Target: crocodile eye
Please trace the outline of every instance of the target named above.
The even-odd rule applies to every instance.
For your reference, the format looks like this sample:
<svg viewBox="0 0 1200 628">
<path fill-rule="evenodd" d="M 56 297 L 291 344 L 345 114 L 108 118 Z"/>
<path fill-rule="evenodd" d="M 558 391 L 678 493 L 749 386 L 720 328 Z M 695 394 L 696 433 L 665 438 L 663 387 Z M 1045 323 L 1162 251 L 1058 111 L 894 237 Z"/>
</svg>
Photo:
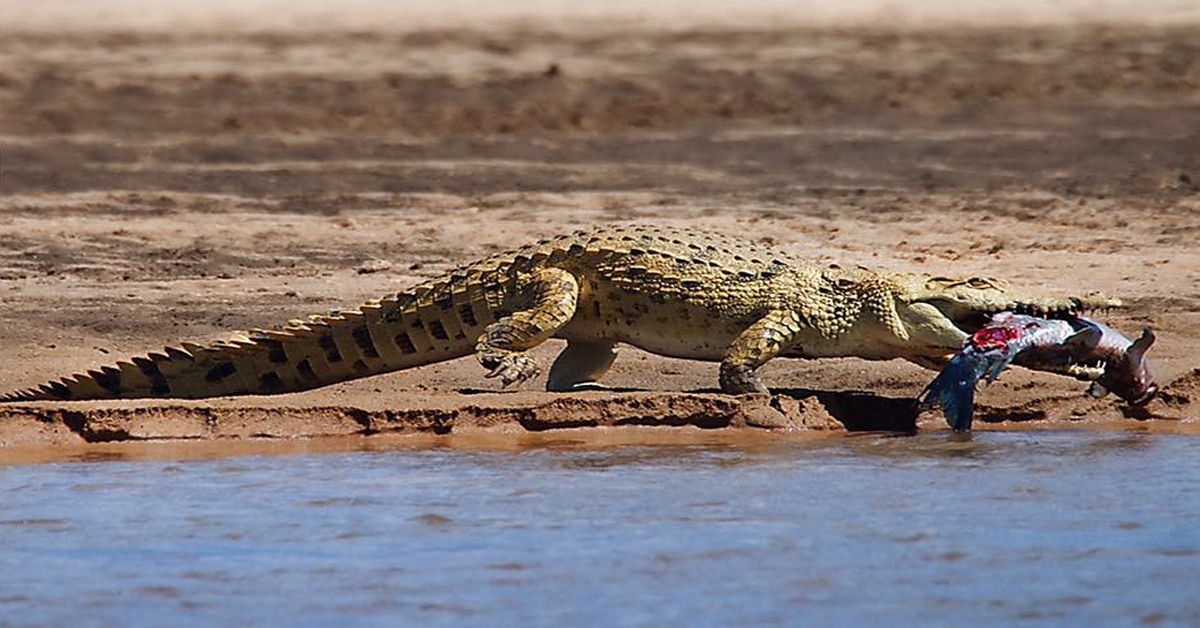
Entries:
<svg viewBox="0 0 1200 628">
<path fill-rule="evenodd" d="M 835 285 L 838 289 L 843 290 L 849 290 L 853 288 L 857 285 L 854 281 L 844 278 L 840 278 L 835 281 Z"/>
<path fill-rule="evenodd" d="M 929 277 L 926 281 L 926 289 L 933 290 L 942 290 L 954 283 L 951 279 L 944 277 Z"/>
<path fill-rule="evenodd" d="M 993 288 L 994 286 L 993 282 L 989 279 L 977 277 L 973 277 L 965 281 L 968 287 L 976 289 L 986 289 Z"/>
</svg>

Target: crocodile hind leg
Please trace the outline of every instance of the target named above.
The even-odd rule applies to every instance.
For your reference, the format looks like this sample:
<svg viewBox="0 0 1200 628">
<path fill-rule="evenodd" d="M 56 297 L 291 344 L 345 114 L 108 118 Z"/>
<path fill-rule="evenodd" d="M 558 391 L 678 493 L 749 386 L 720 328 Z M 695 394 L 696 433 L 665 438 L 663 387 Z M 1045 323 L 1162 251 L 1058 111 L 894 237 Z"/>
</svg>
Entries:
<svg viewBox="0 0 1200 628">
<path fill-rule="evenodd" d="M 565 392 L 579 389 L 595 383 L 612 365 L 618 353 L 615 342 L 607 341 L 586 341 L 570 340 L 568 345 L 559 355 L 551 367 L 547 383 L 547 390 L 554 392 Z"/>
<path fill-rule="evenodd" d="M 755 373 L 758 368 L 790 347 L 804 325 L 799 315 L 791 310 L 774 310 L 750 326 L 733 341 L 720 365 L 719 381 L 722 391 L 731 394 L 768 393 L 768 389 L 759 379 Z"/>
<path fill-rule="evenodd" d="M 578 293 L 578 282 L 568 271 L 555 268 L 544 268 L 535 273 L 523 284 L 523 290 L 532 297 L 532 307 L 515 312 L 486 327 L 476 344 L 476 356 L 481 365 L 489 371 L 487 378 L 499 377 L 504 387 L 525 381 L 539 374 L 540 369 L 535 360 L 527 355 L 526 351 L 549 339 L 574 317 Z"/>
</svg>

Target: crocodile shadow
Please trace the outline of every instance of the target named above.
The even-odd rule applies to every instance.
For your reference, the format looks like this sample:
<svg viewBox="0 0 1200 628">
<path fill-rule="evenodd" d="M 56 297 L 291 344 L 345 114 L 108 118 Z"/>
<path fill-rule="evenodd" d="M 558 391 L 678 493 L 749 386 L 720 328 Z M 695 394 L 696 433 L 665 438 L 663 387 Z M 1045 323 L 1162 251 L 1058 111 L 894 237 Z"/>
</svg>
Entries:
<svg viewBox="0 0 1200 628">
<path fill-rule="evenodd" d="M 773 395 L 799 401 L 804 401 L 815 398 L 828 414 L 843 425 L 847 431 L 854 432 L 878 431 L 912 433 L 917 432 L 917 420 L 919 412 L 916 399 L 909 397 L 887 397 L 864 391 L 830 391 L 796 388 L 772 388 Z M 595 390 L 612 393 L 638 393 L 657 392 L 648 389 L 621 387 L 617 388 L 598 388 Z M 499 391 L 466 387 L 458 389 L 457 393 L 465 395 L 494 394 Z M 720 390 L 715 388 L 685 390 L 689 394 L 722 394 Z"/>
<path fill-rule="evenodd" d="M 831 391 L 795 388 L 777 388 L 772 390 L 774 395 L 801 401 L 815 398 L 818 403 L 850 432 L 877 431 L 916 433 L 919 410 L 917 400 L 910 397 L 888 397 L 865 391 Z"/>
</svg>

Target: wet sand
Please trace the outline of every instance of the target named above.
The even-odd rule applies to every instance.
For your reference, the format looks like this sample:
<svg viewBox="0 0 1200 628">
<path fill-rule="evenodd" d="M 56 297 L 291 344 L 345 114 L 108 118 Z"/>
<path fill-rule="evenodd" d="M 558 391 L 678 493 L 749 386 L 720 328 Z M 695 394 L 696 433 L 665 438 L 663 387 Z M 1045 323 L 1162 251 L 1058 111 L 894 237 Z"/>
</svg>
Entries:
<svg viewBox="0 0 1200 628">
<path fill-rule="evenodd" d="M 34 19 L 5 21 L 0 56 L 0 390 L 17 389 L 187 340 L 202 340 L 378 298 L 469 260 L 549 235 L 614 221 L 678 225 L 736 233 L 815 258 L 899 270 L 998 276 L 1046 292 L 1100 290 L 1125 299 L 1129 306 L 1102 318 L 1130 335 L 1149 325 L 1159 333 L 1152 355 L 1167 394 L 1140 413 L 1082 395 L 1083 385 L 1065 378 L 1013 370 L 980 395 L 979 429 L 1105 429 L 1199 434 L 1200 266 L 1200 28 L 1192 22 L 913 25 L 713 23 L 676 27 L 664 20 L 505 23 L 491 28 L 449 20 L 410 30 L 264 21 L 255 28 L 229 29 L 95 21 L 58 33 Z M 448 444 L 478 433 L 512 440 L 559 429 L 585 441 L 616 430 L 684 440 L 700 429 L 734 439 L 749 431 L 783 439 L 854 430 L 945 429 L 937 416 L 913 417 L 908 402 L 933 375 L 906 363 L 845 360 L 771 363 L 763 378 L 781 394 L 740 400 L 715 394 L 716 365 L 671 360 L 627 349 L 606 381 L 620 391 L 560 396 L 530 390 L 497 393 L 470 359 L 275 398 L 0 405 L 0 442 L 4 457 L 54 455 L 88 443 L 210 441 L 240 448 L 247 440 L 360 436 Z M 537 351 L 547 364 L 559 343 Z"/>
</svg>

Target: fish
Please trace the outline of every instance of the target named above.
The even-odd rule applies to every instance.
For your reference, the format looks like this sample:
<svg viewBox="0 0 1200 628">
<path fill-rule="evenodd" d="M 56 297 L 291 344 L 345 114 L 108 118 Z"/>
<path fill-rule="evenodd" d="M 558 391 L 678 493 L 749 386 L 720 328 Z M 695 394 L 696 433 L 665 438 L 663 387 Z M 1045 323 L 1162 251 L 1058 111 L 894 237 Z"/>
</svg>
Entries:
<svg viewBox="0 0 1200 628">
<path fill-rule="evenodd" d="M 1111 392 L 1133 406 L 1145 405 L 1157 395 L 1158 389 L 1146 354 L 1156 339 L 1153 331 L 1145 328 L 1138 339 L 1131 340 L 1107 325 L 1078 315 L 1067 315 L 1061 318 L 1048 319 L 1010 312 L 1001 312 L 993 316 L 988 324 L 967 338 L 963 347 L 918 397 L 919 408 L 924 411 L 940 407 L 950 427 L 959 432 L 969 431 L 972 425 L 975 392 L 981 379 L 987 384 L 993 383 L 1011 364 L 1055 372 L 1092 382 L 1089 394 L 1099 397 Z"/>
</svg>

